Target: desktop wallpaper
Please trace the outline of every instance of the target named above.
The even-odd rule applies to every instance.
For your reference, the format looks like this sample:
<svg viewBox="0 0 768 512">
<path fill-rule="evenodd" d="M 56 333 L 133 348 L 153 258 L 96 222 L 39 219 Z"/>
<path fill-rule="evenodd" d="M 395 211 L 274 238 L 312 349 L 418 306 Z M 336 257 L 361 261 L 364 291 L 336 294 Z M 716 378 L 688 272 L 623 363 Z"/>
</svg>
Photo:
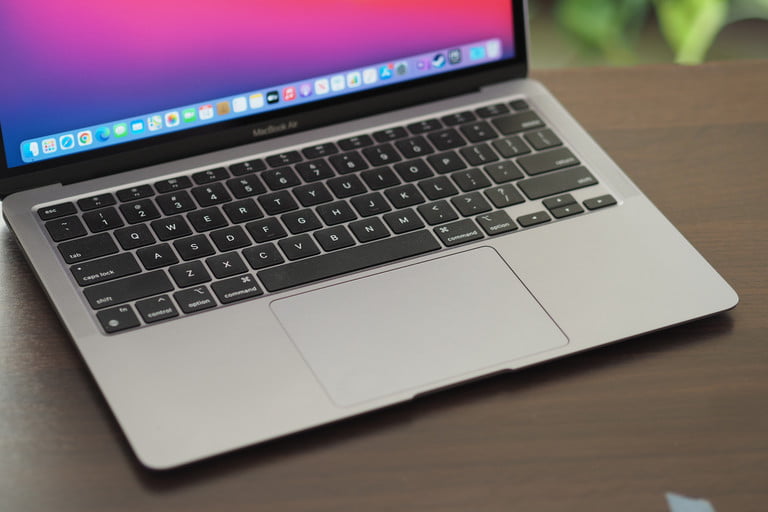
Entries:
<svg viewBox="0 0 768 512">
<path fill-rule="evenodd" d="M 0 1 L 0 118 L 9 166 L 22 164 L 18 149 L 22 140 L 275 85 L 495 37 L 502 39 L 504 56 L 512 56 L 512 0 L 289 0 L 273 1 L 235 0 L 133 0 L 129 2 L 105 2 L 101 0 L 25 0 L 24 2 Z"/>
</svg>

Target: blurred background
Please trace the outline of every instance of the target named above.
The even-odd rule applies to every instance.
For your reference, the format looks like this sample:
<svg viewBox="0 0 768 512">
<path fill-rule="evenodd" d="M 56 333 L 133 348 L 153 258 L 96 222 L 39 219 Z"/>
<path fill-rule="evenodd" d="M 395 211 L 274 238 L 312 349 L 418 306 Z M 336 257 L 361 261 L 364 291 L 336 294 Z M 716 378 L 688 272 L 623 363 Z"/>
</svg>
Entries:
<svg viewBox="0 0 768 512">
<path fill-rule="evenodd" d="M 538 69 L 583 66 L 628 66 L 638 64 L 673 62 L 688 64 L 722 60 L 768 58 L 768 0 L 529 0 L 532 67 Z"/>
</svg>

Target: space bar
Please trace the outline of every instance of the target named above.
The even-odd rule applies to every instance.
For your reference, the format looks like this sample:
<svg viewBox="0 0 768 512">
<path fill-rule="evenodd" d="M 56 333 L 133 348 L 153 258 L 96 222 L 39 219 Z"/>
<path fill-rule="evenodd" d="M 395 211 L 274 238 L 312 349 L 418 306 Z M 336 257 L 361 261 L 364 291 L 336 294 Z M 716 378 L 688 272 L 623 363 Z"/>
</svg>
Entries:
<svg viewBox="0 0 768 512">
<path fill-rule="evenodd" d="M 309 283 L 328 278 L 437 250 L 441 247 L 433 235 L 429 231 L 423 230 L 357 246 L 267 269 L 260 271 L 257 275 L 266 289 L 272 292 Z"/>
</svg>

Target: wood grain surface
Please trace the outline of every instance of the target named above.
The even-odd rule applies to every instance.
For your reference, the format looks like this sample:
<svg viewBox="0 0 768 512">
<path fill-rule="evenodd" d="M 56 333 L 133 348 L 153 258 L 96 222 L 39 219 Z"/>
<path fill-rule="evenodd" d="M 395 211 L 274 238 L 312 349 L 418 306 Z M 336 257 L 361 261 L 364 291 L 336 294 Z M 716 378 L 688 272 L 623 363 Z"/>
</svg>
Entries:
<svg viewBox="0 0 768 512">
<path fill-rule="evenodd" d="M 627 69 L 586 69 L 538 72 L 533 75 L 547 85 L 628 174 L 740 294 L 741 303 L 731 312 L 509 375 L 499 376 L 167 473 L 148 472 L 137 464 L 93 381 L 57 319 L 5 225 L 0 232 L 0 512 L 166 511 L 666 511 L 665 491 L 709 499 L 718 512 L 768 511 L 768 121 L 768 60 L 689 67 L 664 66 Z"/>
</svg>

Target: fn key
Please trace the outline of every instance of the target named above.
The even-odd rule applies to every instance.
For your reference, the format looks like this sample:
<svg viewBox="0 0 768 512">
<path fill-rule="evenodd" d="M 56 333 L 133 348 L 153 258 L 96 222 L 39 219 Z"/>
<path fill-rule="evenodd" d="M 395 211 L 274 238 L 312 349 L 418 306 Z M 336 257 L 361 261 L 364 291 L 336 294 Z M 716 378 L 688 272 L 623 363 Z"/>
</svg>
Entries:
<svg viewBox="0 0 768 512">
<path fill-rule="evenodd" d="M 140 323 L 132 308 L 128 305 L 120 306 L 97 312 L 97 317 L 102 326 L 107 333 L 112 333 L 139 326 Z"/>
</svg>

